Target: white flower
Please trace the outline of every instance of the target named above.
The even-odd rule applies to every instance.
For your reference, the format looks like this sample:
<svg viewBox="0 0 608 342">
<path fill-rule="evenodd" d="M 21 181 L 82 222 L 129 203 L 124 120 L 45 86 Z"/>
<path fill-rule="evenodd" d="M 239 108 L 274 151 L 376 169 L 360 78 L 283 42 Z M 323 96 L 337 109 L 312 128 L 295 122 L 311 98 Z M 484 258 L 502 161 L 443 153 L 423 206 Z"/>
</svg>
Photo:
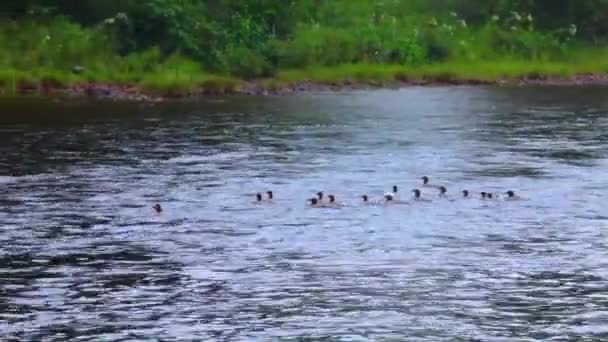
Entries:
<svg viewBox="0 0 608 342">
<path fill-rule="evenodd" d="M 465 27 L 466 29 L 467 25 L 467 24 L 465 20 L 463 19 L 459 21 L 461 22 L 459 23 L 463 26 L 461 27 Z"/>
<path fill-rule="evenodd" d="M 450 15 L 453 17 L 458 17 L 458 14 L 455 12 L 450 12 Z"/>
<path fill-rule="evenodd" d="M 533 16 L 530 14 L 527 15 L 527 20 L 530 22 L 534 21 L 533 20 Z"/>
<path fill-rule="evenodd" d="M 492 21 L 496 22 L 500 20 L 500 17 L 497 15 L 493 15 L 491 18 Z"/>
<path fill-rule="evenodd" d="M 576 35 L 577 31 L 577 26 L 574 24 L 572 24 L 569 26 L 569 30 L 568 30 L 571 36 L 572 36 Z"/>
<path fill-rule="evenodd" d="M 123 21 L 127 21 L 128 19 L 128 15 L 126 13 L 122 12 L 118 13 L 115 17 L 115 18 Z"/>
<path fill-rule="evenodd" d="M 521 19 L 522 19 L 520 14 L 514 11 L 510 12 L 512 13 L 513 17 L 516 21 L 521 21 Z"/>
</svg>

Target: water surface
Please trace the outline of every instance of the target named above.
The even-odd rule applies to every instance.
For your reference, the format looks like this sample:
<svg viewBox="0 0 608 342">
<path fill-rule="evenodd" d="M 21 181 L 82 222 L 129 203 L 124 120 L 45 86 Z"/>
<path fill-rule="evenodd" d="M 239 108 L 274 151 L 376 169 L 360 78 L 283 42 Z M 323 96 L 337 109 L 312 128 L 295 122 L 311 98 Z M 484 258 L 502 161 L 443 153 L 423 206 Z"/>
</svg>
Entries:
<svg viewBox="0 0 608 342">
<path fill-rule="evenodd" d="M 608 186 L 608 104 L 605 88 L 553 88 L 439 87 L 277 97 L 232 97 L 156 105 L 113 103 L 65 103 L 49 100 L 0 100 L 0 329 L 5 340 L 83 341 L 190 340 L 247 341 L 292 340 L 359 341 L 465 341 L 608 340 L 608 255 L 606 193 Z M 363 206 L 359 198 L 364 193 L 377 200 L 395 184 L 400 186 L 399 199 L 410 201 L 412 189 L 419 186 L 432 201 L 388 206 Z M 458 198 L 464 188 L 474 192 L 515 190 L 529 200 L 512 202 Z M 310 209 L 304 201 L 319 190 L 335 194 L 344 207 L 337 209 Z M 437 199 L 435 189 L 421 187 L 419 178 L 424 175 L 448 188 L 449 199 Z M 266 205 L 254 204 L 256 192 L 274 190 L 276 201 Z M 150 206 L 161 202 L 165 211 L 157 216 Z"/>
</svg>

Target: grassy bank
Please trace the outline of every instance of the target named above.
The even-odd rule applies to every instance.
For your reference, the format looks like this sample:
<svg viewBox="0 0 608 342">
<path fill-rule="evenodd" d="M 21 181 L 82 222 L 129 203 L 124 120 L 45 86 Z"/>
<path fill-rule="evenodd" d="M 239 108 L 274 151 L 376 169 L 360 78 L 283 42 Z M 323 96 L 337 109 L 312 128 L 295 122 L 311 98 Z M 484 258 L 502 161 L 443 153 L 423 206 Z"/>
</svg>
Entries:
<svg viewBox="0 0 608 342">
<path fill-rule="evenodd" d="M 398 82 L 427 83 L 453 83 L 490 82 L 549 77 L 566 78 L 582 74 L 608 74 L 608 49 L 575 40 L 576 29 L 541 32 L 534 30 L 531 19 L 524 21 L 519 15 L 471 28 L 457 16 L 451 16 L 440 22 L 426 18 L 401 22 L 395 19 L 381 21 L 360 31 L 358 26 L 347 28 L 301 24 L 290 39 L 264 42 L 263 53 L 256 53 L 243 47 L 231 47 L 216 56 L 219 64 L 213 66 L 179 51 L 165 51 L 155 45 L 121 54 L 119 39 L 112 27 L 104 24 L 91 27 L 83 27 L 63 17 L 55 17 L 40 21 L 0 21 L 0 93 L 5 94 L 27 94 L 74 88 L 81 89 L 90 85 L 118 87 L 138 93 L 172 96 L 205 93 L 215 94 L 280 90 L 305 82 L 322 85 L 340 85 L 359 84 L 382 85 Z"/>
<path fill-rule="evenodd" d="M 454 61 L 416 66 L 360 63 L 329 66 L 319 66 L 278 71 L 273 77 L 245 80 L 226 75 L 209 74 L 189 62 L 163 64 L 148 72 L 86 72 L 76 74 L 70 70 L 43 68 L 28 70 L 9 69 L 0 71 L 0 92 L 5 95 L 26 94 L 39 94 L 76 87 L 93 85 L 131 87 L 138 92 L 163 96 L 178 97 L 193 94 L 226 94 L 238 92 L 245 88 L 254 86 L 258 91 L 276 91 L 303 83 L 334 86 L 349 85 L 357 85 L 388 86 L 400 82 L 419 84 L 452 83 L 456 84 L 508 82 L 516 82 L 523 79 L 561 78 L 566 79 L 579 75 L 601 75 L 608 74 L 608 51 L 591 51 L 591 58 L 587 55 L 568 61 L 531 62 L 519 60 L 502 60 L 478 62 Z"/>
</svg>

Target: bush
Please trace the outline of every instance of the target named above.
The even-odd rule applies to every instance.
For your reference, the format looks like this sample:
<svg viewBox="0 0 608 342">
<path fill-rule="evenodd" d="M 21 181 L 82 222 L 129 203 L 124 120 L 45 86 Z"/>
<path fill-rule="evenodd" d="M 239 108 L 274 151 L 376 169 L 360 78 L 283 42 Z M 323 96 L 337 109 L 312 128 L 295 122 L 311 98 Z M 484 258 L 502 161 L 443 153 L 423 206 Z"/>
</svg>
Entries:
<svg viewBox="0 0 608 342">
<path fill-rule="evenodd" d="M 225 56 L 225 60 L 229 71 L 232 75 L 242 77 L 248 79 L 259 77 L 268 77 L 273 75 L 274 71 L 268 62 L 264 57 L 245 47 L 231 47 L 227 49 Z"/>
</svg>

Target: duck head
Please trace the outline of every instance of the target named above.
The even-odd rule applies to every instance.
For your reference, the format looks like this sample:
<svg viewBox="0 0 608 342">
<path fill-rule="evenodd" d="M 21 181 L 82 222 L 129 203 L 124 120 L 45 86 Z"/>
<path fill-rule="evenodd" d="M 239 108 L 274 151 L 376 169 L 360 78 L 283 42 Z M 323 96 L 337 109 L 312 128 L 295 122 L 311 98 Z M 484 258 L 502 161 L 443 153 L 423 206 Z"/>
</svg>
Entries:
<svg viewBox="0 0 608 342">
<path fill-rule="evenodd" d="M 156 213 L 160 214 L 162 212 L 162 208 L 160 204 L 156 204 L 153 206 L 153 210 L 154 209 Z"/>
<path fill-rule="evenodd" d="M 329 202 L 331 203 L 335 203 L 335 196 L 333 195 L 329 195 L 328 198 L 329 198 Z"/>
<path fill-rule="evenodd" d="M 505 194 L 509 197 L 507 198 L 514 198 L 515 196 L 515 192 L 510 190 L 511 191 L 507 191 Z"/>
<path fill-rule="evenodd" d="M 393 189 L 393 193 L 396 194 L 398 192 L 398 188 L 395 184 L 392 188 Z"/>
<path fill-rule="evenodd" d="M 422 176 L 424 177 L 421 177 L 421 179 L 425 185 L 428 184 L 429 180 L 430 179 L 426 176 Z"/>
<path fill-rule="evenodd" d="M 363 202 L 368 202 L 368 196 L 366 195 L 362 195 Z"/>
<path fill-rule="evenodd" d="M 440 190 L 440 195 L 444 195 L 448 192 L 447 191 L 446 187 L 442 186 L 438 189 Z"/>
<path fill-rule="evenodd" d="M 421 192 L 419 189 L 415 189 L 411 191 L 414 193 L 414 197 L 416 198 L 420 198 L 421 196 Z"/>
<path fill-rule="evenodd" d="M 487 197 L 487 193 L 485 192 L 481 192 L 481 195 L 482 199 L 488 198 Z"/>
<path fill-rule="evenodd" d="M 271 200 L 273 199 L 273 192 L 271 191 L 267 191 L 268 198 Z"/>
<path fill-rule="evenodd" d="M 257 201 L 260 202 L 261 202 L 263 198 L 262 199 L 262 195 L 261 193 L 257 193 L 256 196 Z"/>
<path fill-rule="evenodd" d="M 323 192 L 322 193 L 321 191 L 317 193 L 317 196 L 318 200 L 322 200 L 324 195 Z"/>
<path fill-rule="evenodd" d="M 393 199 L 394 199 L 392 195 L 388 194 L 384 196 L 385 200 L 388 201 L 393 201 Z"/>
<path fill-rule="evenodd" d="M 467 190 L 463 190 L 462 193 L 463 193 L 463 197 L 468 197 L 469 195 L 469 191 Z"/>
<path fill-rule="evenodd" d="M 318 199 L 316 198 L 312 198 L 308 201 L 310 201 L 312 206 L 314 206 L 318 204 Z"/>
</svg>

